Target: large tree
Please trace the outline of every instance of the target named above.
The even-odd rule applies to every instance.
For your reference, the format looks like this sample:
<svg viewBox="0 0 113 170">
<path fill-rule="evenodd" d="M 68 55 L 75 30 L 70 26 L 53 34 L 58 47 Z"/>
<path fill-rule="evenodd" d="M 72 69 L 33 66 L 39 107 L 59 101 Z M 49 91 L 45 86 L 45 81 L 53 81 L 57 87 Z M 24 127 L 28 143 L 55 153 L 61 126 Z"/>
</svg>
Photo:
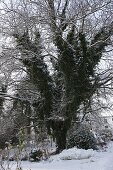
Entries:
<svg viewBox="0 0 113 170">
<path fill-rule="evenodd" d="M 66 136 L 72 122 L 77 120 L 78 115 L 78 111 L 81 106 L 86 109 L 90 106 L 92 97 L 98 90 L 98 89 L 112 80 L 112 76 L 105 73 L 105 76 L 98 73 L 97 68 L 102 58 L 107 46 L 110 46 L 111 41 L 111 37 L 113 33 L 112 11 L 110 11 L 111 1 L 107 2 L 103 1 L 97 1 L 89 3 L 88 1 L 79 1 L 67 0 L 63 1 L 59 0 L 58 1 L 52 0 L 45 0 L 40 2 L 38 1 L 24 1 L 20 2 L 16 1 L 16 5 L 11 2 L 8 9 L 6 5 L 3 11 L 7 12 L 5 16 L 9 17 L 8 22 L 11 24 L 6 27 L 11 30 L 10 35 L 16 39 L 16 44 L 14 48 L 18 55 L 18 60 L 22 63 L 30 82 L 35 86 L 35 90 L 40 93 L 36 99 L 30 102 L 31 107 L 33 107 L 35 111 L 37 119 L 34 121 L 46 120 L 46 125 L 48 129 L 48 133 L 51 133 L 56 138 L 57 148 L 57 152 L 58 152 L 66 148 Z M 51 62 L 53 71 L 49 71 L 48 66 Z M 47 56 L 51 59 L 49 63 L 44 60 Z M 55 49 L 53 55 L 52 53 L 51 48 Z M 106 9 L 109 7 L 108 13 L 106 15 Z"/>
</svg>

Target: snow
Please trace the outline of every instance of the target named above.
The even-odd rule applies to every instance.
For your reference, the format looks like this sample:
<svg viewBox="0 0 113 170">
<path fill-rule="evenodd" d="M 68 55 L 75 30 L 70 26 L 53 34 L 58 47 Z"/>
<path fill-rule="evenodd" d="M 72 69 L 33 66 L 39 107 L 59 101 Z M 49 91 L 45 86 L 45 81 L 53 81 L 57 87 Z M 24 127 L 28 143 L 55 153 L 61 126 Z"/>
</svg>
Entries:
<svg viewBox="0 0 113 170">
<path fill-rule="evenodd" d="M 93 157 L 94 151 L 91 149 L 87 150 L 87 151 L 83 149 L 78 149 L 75 147 L 76 148 L 72 148 L 67 150 L 61 151 L 63 152 L 58 155 L 51 158 L 49 159 L 52 160 L 55 162 L 55 161 L 66 160 L 76 160 L 87 159 L 91 157 L 92 155 Z"/>
<path fill-rule="evenodd" d="M 92 149 L 86 150 L 74 148 L 66 150 L 65 150 L 61 153 L 57 155 L 52 156 L 52 157 L 48 159 L 50 160 L 38 162 L 22 162 L 21 163 L 22 170 L 113 170 L 113 142 L 109 143 L 108 147 L 103 150 L 99 151 L 93 151 Z M 11 166 L 11 170 L 16 170 L 16 163 L 14 166 L 14 161 Z"/>
</svg>

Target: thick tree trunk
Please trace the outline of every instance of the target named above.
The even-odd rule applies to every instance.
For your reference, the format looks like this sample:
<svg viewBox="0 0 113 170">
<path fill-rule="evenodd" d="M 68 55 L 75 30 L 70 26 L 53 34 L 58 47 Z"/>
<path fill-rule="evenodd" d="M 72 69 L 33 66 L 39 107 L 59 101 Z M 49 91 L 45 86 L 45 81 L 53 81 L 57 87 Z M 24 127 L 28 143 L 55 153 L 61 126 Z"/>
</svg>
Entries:
<svg viewBox="0 0 113 170">
<path fill-rule="evenodd" d="M 66 148 L 66 140 L 67 132 L 70 126 L 70 120 L 68 119 L 64 120 L 51 120 L 51 123 L 50 121 L 53 131 L 53 136 L 56 140 L 56 144 L 57 150 L 56 148 L 56 153 L 59 153 Z"/>
<path fill-rule="evenodd" d="M 66 149 L 66 140 L 67 130 L 63 129 L 59 129 L 58 133 L 57 131 L 56 140 L 56 144 L 57 148 L 56 153 L 60 153 L 62 150 Z"/>
</svg>

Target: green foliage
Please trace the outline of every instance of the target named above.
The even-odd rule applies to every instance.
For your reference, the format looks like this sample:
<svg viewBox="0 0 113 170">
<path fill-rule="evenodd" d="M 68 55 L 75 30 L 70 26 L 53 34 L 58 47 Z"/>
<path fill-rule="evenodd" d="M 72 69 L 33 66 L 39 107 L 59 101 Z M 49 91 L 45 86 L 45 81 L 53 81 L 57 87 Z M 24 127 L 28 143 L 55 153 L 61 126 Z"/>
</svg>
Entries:
<svg viewBox="0 0 113 170">
<path fill-rule="evenodd" d="M 32 106 L 29 107 L 33 107 L 35 111 L 35 116 L 39 119 L 44 120 L 45 116 L 48 117 L 49 117 L 52 109 L 53 90 L 52 85 L 52 80 L 47 69 L 47 64 L 45 63 L 41 53 L 42 46 L 40 42 L 40 34 L 37 30 L 37 32 L 34 32 L 34 40 L 31 40 L 29 34 L 28 29 L 24 34 L 20 36 L 18 35 L 14 35 L 14 38 L 15 36 L 17 42 L 17 46 L 19 49 L 22 55 L 22 62 L 26 69 L 30 83 L 31 83 L 35 86 L 37 90 L 40 94 L 40 99 L 38 100 L 32 101 Z"/>
<path fill-rule="evenodd" d="M 101 138 L 104 142 L 106 142 L 110 141 L 113 137 L 112 130 L 110 129 L 105 129 L 101 130 L 99 134 Z"/>
<path fill-rule="evenodd" d="M 22 128 L 21 127 L 18 135 L 19 135 L 19 142 L 18 147 L 21 152 L 24 146 L 25 136 L 24 129 Z"/>
<path fill-rule="evenodd" d="M 30 156 L 30 160 L 35 161 L 40 161 L 43 155 L 43 153 L 40 149 L 38 150 L 31 151 Z"/>
<path fill-rule="evenodd" d="M 69 132 L 69 134 L 67 138 L 67 148 L 71 148 L 75 146 L 79 148 L 86 149 L 95 149 L 93 150 L 97 149 L 97 142 L 93 134 L 86 125 L 80 125 L 77 129 L 77 127 L 72 128 Z"/>
</svg>

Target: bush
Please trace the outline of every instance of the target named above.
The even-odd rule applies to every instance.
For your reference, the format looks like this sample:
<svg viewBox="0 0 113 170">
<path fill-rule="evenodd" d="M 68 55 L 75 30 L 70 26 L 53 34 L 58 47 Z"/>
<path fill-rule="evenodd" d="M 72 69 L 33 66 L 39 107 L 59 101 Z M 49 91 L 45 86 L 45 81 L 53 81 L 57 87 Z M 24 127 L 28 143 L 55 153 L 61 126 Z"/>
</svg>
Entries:
<svg viewBox="0 0 113 170">
<path fill-rule="evenodd" d="M 42 159 L 43 153 L 40 149 L 38 150 L 31 151 L 30 156 L 30 161 L 40 161 Z"/>
<path fill-rule="evenodd" d="M 78 148 L 87 149 L 85 150 L 89 149 L 93 149 L 96 150 L 97 148 L 97 143 L 96 139 L 93 134 L 86 125 L 82 124 L 78 127 L 74 127 L 68 132 L 67 143 L 67 148 L 71 148 L 75 146 Z"/>
<path fill-rule="evenodd" d="M 106 142 L 110 141 L 113 137 L 112 132 L 110 129 L 103 129 L 102 131 L 101 129 L 99 136 L 100 134 L 101 139 L 105 142 Z"/>
</svg>

